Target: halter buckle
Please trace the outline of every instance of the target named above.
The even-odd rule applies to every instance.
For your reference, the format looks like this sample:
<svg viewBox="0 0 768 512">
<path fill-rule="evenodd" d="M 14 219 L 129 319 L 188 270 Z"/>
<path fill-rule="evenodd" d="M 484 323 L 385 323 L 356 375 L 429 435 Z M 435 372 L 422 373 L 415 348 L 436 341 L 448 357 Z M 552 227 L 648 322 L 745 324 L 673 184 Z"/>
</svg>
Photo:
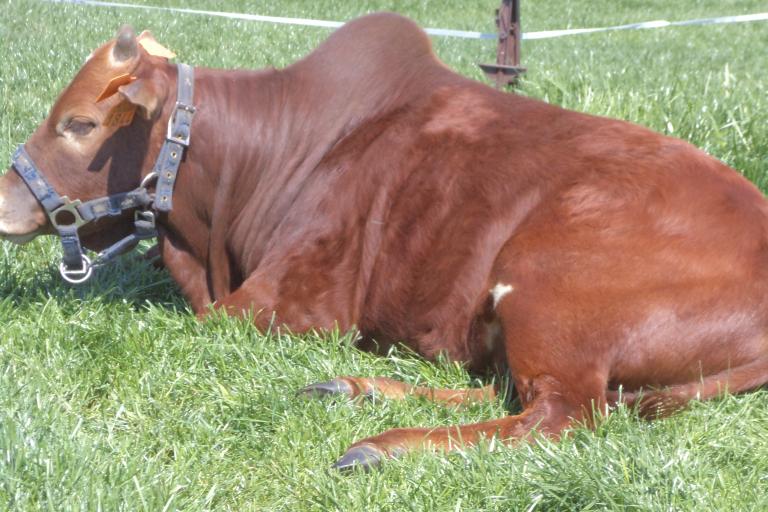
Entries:
<svg viewBox="0 0 768 512">
<path fill-rule="evenodd" d="M 50 221 L 57 230 L 61 227 L 73 227 L 78 228 L 90 222 L 83 218 L 79 210 L 82 203 L 79 199 L 72 201 L 66 196 L 62 196 L 61 199 L 64 204 L 49 213 Z M 60 221 L 58 218 L 60 213 L 68 213 L 72 216 L 73 222 Z"/>
<path fill-rule="evenodd" d="M 189 147 L 190 135 L 189 126 L 188 124 L 184 125 L 184 124 L 177 125 L 177 116 L 180 111 L 186 112 L 191 118 L 196 112 L 196 107 L 176 101 L 174 109 L 168 120 L 166 135 L 166 139 L 179 144 L 185 147 Z"/>
</svg>

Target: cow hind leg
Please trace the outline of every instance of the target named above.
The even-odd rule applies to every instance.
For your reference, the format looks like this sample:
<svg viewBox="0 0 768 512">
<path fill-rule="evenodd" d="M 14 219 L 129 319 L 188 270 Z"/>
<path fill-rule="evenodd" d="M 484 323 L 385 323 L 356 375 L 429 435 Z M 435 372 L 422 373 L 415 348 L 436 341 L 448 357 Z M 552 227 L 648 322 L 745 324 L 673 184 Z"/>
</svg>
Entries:
<svg viewBox="0 0 768 512">
<path fill-rule="evenodd" d="M 608 369 L 593 363 L 602 356 L 594 349 L 589 357 L 584 357 L 584 334 L 578 331 L 562 331 L 559 322 L 552 322 L 551 301 L 531 293 L 525 296 L 508 293 L 494 298 L 494 313 L 501 323 L 507 362 L 523 409 L 520 414 L 469 425 L 429 428 L 396 428 L 354 443 L 332 467 L 343 470 L 359 467 L 366 469 L 377 466 L 385 459 L 399 456 L 410 451 L 428 448 L 448 451 L 477 444 L 480 440 L 495 437 L 506 443 L 531 440 L 534 433 L 559 438 L 563 430 L 576 422 L 591 422 L 594 410 L 604 411 L 609 376 Z M 557 350 L 552 349 L 552 339 L 559 339 Z"/>
<path fill-rule="evenodd" d="M 591 407 L 604 404 L 605 385 L 598 383 L 594 386 L 582 386 L 577 394 L 573 387 L 549 375 L 540 375 L 525 382 L 516 382 L 520 386 L 526 386 L 533 400 L 525 404 L 521 414 L 469 425 L 432 428 L 396 428 L 354 443 L 332 467 L 341 470 L 357 468 L 368 469 L 379 465 L 384 459 L 397 457 L 409 451 L 425 448 L 431 448 L 448 451 L 477 444 L 482 439 L 497 436 L 504 442 L 513 442 L 530 439 L 534 432 L 557 438 L 573 422 L 591 418 Z"/>
<path fill-rule="evenodd" d="M 493 385 L 471 389 L 446 389 L 415 386 L 389 378 L 381 377 L 354 377 L 345 376 L 335 378 L 330 381 L 311 384 L 299 390 L 298 395 L 308 397 L 337 396 L 346 397 L 350 399 L 361 398 L 375 399 L 380 397 L 390 399 L 403 399 L 409 396 L 416 396 L 440 403 L 455 405 L 493 400 L 496 396 L 496 391 Z"/>
<path fill-rule="evenodd" d="M 607 397 L 609 403 L 623 403 L 631 407 L 636 407 L 639 415 L 649 418 L 664 417 L 684 407 L 690 400 L 705 400 L 717 397 L 727 393 L 733 394 L 754 389 L 768 383 L 768 359 L 762 359 L 708 376 L 694 382 L 667 387 L 660 389 L 650 389 L 633 392 L 625 392 L 609 391 Z"/>
</svg>

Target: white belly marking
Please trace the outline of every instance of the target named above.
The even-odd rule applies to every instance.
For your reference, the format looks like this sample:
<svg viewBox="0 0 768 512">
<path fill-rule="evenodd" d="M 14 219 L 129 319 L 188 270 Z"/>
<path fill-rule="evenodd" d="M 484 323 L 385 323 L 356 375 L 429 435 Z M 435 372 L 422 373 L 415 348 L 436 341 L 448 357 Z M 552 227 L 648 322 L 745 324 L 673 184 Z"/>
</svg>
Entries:
<svg viewBox="0 0 768 512">
<path fill-rule="evenodd" d="M 493 295 L 493 307 L 496 308 L 503 297 L 505 296 L 514 290 L 514 287 L 511 285 L 501 283 L 497 283 L 489 292 Z"/>
</svg>

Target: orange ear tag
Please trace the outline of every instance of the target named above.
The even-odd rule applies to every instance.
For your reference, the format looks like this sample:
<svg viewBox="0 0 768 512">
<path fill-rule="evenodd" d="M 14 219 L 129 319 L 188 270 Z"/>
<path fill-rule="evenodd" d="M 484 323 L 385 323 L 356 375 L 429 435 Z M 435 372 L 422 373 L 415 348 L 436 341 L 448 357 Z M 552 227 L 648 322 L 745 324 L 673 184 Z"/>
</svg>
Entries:
<svg viewBox="0 0 768 512">
<path fill-rule="evenodd" d="M 118 88 L 122 86 L 130 83 L 136 80 L 138 78 L 129 74 L 124 74 L 113 78 L 107 85 L 99 95 L 96 100 L 97 103 L 113 95 L 117 92 Z"/>
<path fill-rule="evenodd" d="M 124 100 L 111 109 L 104 120 L 103 125 L 107 127 L 122 127 L 131 124 L 134 117 L 137 106 L 129 102 Z"/>
<path fill-rule="evenodd" d="M 140 37 L 138 41 L 141 46 L 152 56 L 162 57 L 168 59 L 174 58 L 176 54 L 170 50 L 166 48 L 160 44 L 150 36 L 143 38 Z"/>
</svg>

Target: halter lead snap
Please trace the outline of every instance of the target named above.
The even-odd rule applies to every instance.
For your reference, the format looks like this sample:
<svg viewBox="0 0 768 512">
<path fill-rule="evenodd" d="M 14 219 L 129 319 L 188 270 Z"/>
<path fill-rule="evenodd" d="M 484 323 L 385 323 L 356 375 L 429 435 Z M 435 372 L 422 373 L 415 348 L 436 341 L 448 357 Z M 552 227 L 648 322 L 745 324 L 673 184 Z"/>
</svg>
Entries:
<svg viewBox="0 0 768 512">
<path fill-rule="evenodd" d="M 80 269 L 69 269 L 62 260 L 59 266 L 59 271 L 62 278 L 67 282 L 74 285 L 81 284 L 89 280 L 92 276 L 94 267 L 91 261 L 84 253 L 82 256 L 82 265 Z"/>
</svg>

